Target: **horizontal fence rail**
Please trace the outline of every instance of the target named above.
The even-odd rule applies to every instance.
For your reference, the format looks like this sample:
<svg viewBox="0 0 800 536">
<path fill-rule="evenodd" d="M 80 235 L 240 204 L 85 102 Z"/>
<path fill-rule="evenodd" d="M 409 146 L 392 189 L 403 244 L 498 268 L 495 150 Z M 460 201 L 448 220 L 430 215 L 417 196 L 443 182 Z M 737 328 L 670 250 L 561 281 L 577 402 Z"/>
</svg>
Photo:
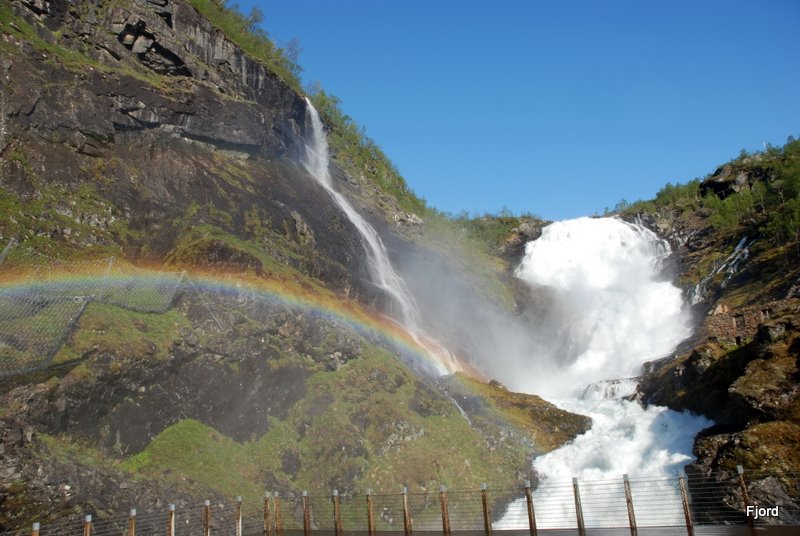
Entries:
<svg viewBox="0 0 800 536">
<path fill-rule="evenodd" d="M 4 533 L 0 536 L 113 536 L 162 535 L 242 536 L 249 535 L 280 536 L 286 533 L 308 536 L 317 531 L 334 536 L 357 533 L 403 532 L 407 536 L 416 532 L 434 532 L 446 535 L 455 532 L 491 535 L 496 531 L 508 531 L 535 536 L 556 531 L 561 534 L 616 534 L 636 536 L 651 534 L 685 534 L 689 536 L 725 532 L 729 534 L 787 534 L 800 532 L 800 474 L 745 473 L 739 468 L 733 474 L 637 478 L 624 477 L 613 480 L 558 482 L 541 482 L 534 488 L 528 480 L 524 487 L 515 489 L 492 489 L 483 484 L 480 490 L 448 490 L 444 487 L 422 493 L 409 493 L 404 487 L 401 493 L 340 493 L 335 490 L 328 496 L 312 496 L 305 493 L 267 492 L 261 500 L 243 501 L 241 497 L 229 502 L 211 502 L 178 508 L 174 505 L 148 512 L 130 511 L 129 515 L 94 519 L 91 514 L 46 525 L 35 523 L 29 528 Z M 759 496 L 760 504 L 754 503 L 750 496 Z"/>
</svg>

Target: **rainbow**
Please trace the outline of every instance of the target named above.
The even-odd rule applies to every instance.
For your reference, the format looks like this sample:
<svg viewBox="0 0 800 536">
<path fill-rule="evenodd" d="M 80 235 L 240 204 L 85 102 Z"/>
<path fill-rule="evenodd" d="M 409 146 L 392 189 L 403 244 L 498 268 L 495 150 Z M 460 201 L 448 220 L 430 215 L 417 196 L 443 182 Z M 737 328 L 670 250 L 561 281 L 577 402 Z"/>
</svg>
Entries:
<svg viewBox="0 0 800 536">
<path fill-rule="evenodd" d="M 244 273 L 233 273 L 202 270 L 182 271 L 165 271 L 163 266 L 141 267 L 106 260 L 90 261 L 50 266 L 45 270 L 7 272 L 0 274 L 0 294 L 17 296 L 46 295 L 85 297 L 95 296 L 98 292 L 124 293 L 126 289 L 145 288 L 153 295 L 167 296 L 168 291 L 177 291 L 229 295 L 244 293 L 345 323 L 363 336 L 380 341 L 414 368 L 434 376 L 462 372 L 482 379 L 482 374 L 450 353 L 436 341 L 415 336 L 397 322 L 377 311 L 325 288 L 296 277 L 278 276 L 266 278 Z M 124 295 L 106 301 L 124 306 Z M 171 306 L 172 297 L 166 297 L 164 311 Z"/>
</svg>

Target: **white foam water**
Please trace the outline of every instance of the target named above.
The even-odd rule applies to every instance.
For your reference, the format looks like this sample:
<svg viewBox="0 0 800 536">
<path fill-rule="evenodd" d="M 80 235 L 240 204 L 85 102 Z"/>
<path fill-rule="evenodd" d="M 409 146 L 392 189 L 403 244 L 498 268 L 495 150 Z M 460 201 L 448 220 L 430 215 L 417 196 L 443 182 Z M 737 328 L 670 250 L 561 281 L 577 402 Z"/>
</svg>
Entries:
<svg viewBox="0 0 800 536">
<path fill-rule="evenodd" d="M 586 482 L 620 480 L 616 493 L 621 494 L 622 474 L 638 477 L 675 476 L 692 458 L 692 442 L 698 431 L 712 424 L 705 418 L 652 405 L 647 408 L 625 398 L 635 392 L 636 380 L 624 379 L 636 374 L 643 362 L 669 354 L 691 332 L 680 289 L 660 278 L 661 265 L 670 252 L 669 244 L 644 227 L 614 218 L 583 218 L 550 224 L 539 239 L 529 243 L 516 275 L 533 288 L 550 287 L 554 310 L 561 326 L 548 347 L 543 349 L 528 374 L 521 370 L 515 388 L 542 395 L 563 409 L 591 417 L 591 429 L 566 445 L 534 460 L 534 466 L 542 482 L 534 497 L 537 507 L 537 520 L 541 528 L 564 528 L 564 519 L 574 518 L 574 504 L 555 493 L 541 492 L 554 484 L 569 483 L 573 477 Z M 674 480 L 656 480 L 651 483 L 660 499 L 656 509 L 641 508 L 636 517 L 642 526 L 681 521 L 680 497 Z M 582 491 L 584 514 L 597 527 L 620 525 L 619 517 L 602 510 L 609 499 L 608 487 L 590 486 Z M 501 528 L 526 528 L 525 500 L 512 504 L 497 526 Z M 665 519 L 665 512 L 675 512 L 676 519 Z"/>
<path fill-rule="evenodd" d="M 551 314 L 556 316 L 558 327 L 549 348 L 536 358 L 538 367 L 547 366 L 546 375 L 535 369 L 519 378 L 524 388 L 545 396 L 563 396 L 566 389 L 575 397 L 589 384 L 596 381 L 634 375 L 643 361 L 665 355 L 690 334 L 689 318 L 682 309 L 683 300 L 681 290 L 659 277 L 663 261 L 670 253 L 669 244 L 644 227 L 613 218 L 581 218 L 553 223 L 545 228 L 540 238 L 527 244 L 525 256 L 516 272 L 517 276 L 533 287 L 548 287 L 555 298 Z"/>
</svg>

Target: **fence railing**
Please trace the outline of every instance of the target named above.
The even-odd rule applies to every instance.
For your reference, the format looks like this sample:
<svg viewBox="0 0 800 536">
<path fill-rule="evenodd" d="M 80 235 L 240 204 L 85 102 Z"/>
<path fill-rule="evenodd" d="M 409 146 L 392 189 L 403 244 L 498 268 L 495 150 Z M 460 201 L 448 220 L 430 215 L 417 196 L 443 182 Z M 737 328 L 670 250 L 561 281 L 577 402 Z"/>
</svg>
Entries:
<svg viewBox="0 0 800 536">
<path fill-rule="evenodd" d="M 670 533 L 690 536 L 714 527 L 756 527 L 764 525 L 800 526 L 800 475 L 753 473 L 746 475 L 740 470 L 722 480 L 696 476 L 659 477 L 594 481 L 542 482 L 534 488 L 529 481 L 517 489 L 491 489 L 484 485 L 478 490 L 446 490 L 444 486 L 424 493 L 385 493 L 341 494 L 334 490 L 330 496 L 310 496 L 306 492 L 285 494 L 268 491 L 260 501 L 211 502 L 179 508 L 174 505 L 155 511 L 97 519 L 87 514 L 82 519 L 68 520 L 44 526 L 35 522 L 31 528 L 4 533 L 0 536 L 53 536 L 220 535 L 243 536 L 248 535 L 281 536 L 286 533 L 310 535 L 318 531 L 338 536 L 348 533 L 402 532 L 409 536 L 415 531 L 449 534 L 453 532 L 483 533 L 489 536 L 495 531 L 524 532 L 534 536 L 554 530 L 570 532 L 582 536 L 605 528 L 616 533 L 637 536 L 659 528 L 674 528 Z M 754 504 L 750 498 L 752 491 L 779 488 L 783 493 L 759 493 L 762 503 Z"/>
</svg>

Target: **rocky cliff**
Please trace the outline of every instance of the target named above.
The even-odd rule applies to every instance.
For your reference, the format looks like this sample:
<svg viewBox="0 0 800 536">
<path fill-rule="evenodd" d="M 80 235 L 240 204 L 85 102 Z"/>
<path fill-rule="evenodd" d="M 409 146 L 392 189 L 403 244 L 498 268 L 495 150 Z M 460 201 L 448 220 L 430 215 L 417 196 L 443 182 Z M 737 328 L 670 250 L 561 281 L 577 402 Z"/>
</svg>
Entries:
<svg viewBox="0 0 800 536">
<path fill-rule="evenodd" d="M 4 226 L 3 237 L 51 239 L 48 251 L 64 257 L 68 249 L 86 254 L 86 248 L 109 248 L 125 255 L 182 261 L 229 262 L 262 270 L 259 260 L 234 252 L 221 236 L 228 234 L 256 241 L 270 257 L 346 291 L 364 277 L 357 233 L 326 199 L 324 192 L 298 170 L 294 160 L 304 124 L 305 101 L 261 64 L 247 57 L 189 4 L 156 2 L 108 3 L 45 2 L 40 4 L 13 3 L 5 7 L 2 115 L 5 119 L 2 141 L 4 186 L 18 198 L 23 215 Z M 209 237 L 194 244 L 196 251 L 179 248 L 200 225 Z M 75 199 L 77 190 L 82 192 L 80 205 Z"/>
<path fill-rule="evenodd" d="M 692 475 L 712 481 L 726 481 L 734 476 L 739 464 L 754 481 L 750 497 L 757 503 L 762 499 L 784 505 L 787 515 L 800 512 L 791 479 L 800 472 L 800 288 L 800 267 L 793 239 L 788 241 L 770 233 L 772 223 L 791 200 L 786 184 L 796 179 L 796 142 L 790 141 L 785 148 L 724 164 L 696 187 L 698 193 L 637 215 L 671 240 L 676 251 L 674 270 L 684 289 L 696 323 L 695 335 L 680 348 L 675 355 L 650 365 L 639 386 L 644 401 L 705 415 L 717 423 L 696 438 L 693 452 L 698 459 L 687 468 Z M 738 207 L 738 220 L 732 224 L 720 219 L 720 201 Z M 734 505 L 736 497 L 720 499 Z"/>
<path fill-rule="evenodd" d="M 94 300 L 59 345 L 50 368 L 2 380 L 0 422 L 0 529 L 54 520 L 78 512 L 112 513 L 175 502 L 186 504 L 210 496 L 260 497 L 264 489 L 326 493 L 332 488 L 397 490 L 402 483 L 420 490 L 436 485 L 476 486 L 484 480 L 505 487 L 528 475 L 531 458 L 585 431 L 588 422 L 538 399 L 465 378 L 441 381 L 415 373 L 391 342 L 351 320 L 377 317 L 383 300 L 369 279 L 358 232 L 297 161 L 306 127 L 304 97 L 276 73 L 282 70 L 249 53 L 208 16 L 213 3 L 172 0 L 88 0 L 80 2 L 14 0 L 0 5 L 0 241 L 14 243 L 2 265 L 2 275 L 69 273 L 112 256 L 135 273 L 188 270 L 225 285 L 186 284 L 166 311 L 151 312 Z M 371 168 L 353 174 L 352 163 L 333 169 L 335 184 L 382 233 L 394 259 L 450 271 L 449 284 L 467 298 L 482 284 L 446 264 L 443 252 L 418 241 L 421 219 L 400 209 L 400 203 L 372 179 Z M 456 339 L 453 326 L 440 319 L 430 320 Z"/>
<path fill-rule="evenodd" d="M 264 488 L 286 491 L 374 490 L 427 489 L 440 483 L 471 488 L 485 480 L 501 488 L 529 475 L 530 459 L 585 431 L 588 423 L 541 400 L 462 376 L 441 380 L 416 373 L 395 343 L 359 325 L 359 319 L 378 318 L 384 300 L 370 281 L 359 233 L 297 162 L 306 130 L 304 97 L 277 60 L 242 41 L 214 16 L 217 3 L 197 0 L 52 0 L 6 0 L 0 4 L 0 244 L 15 240 L 0 266 L 0 276 L 43 277 L 116 257 L 117 263 L 139 272 L 187 270 L 196 275 L 165 311 L 149 312 L 98 301 L 89 304 L 46 369 L 0 383 L 0 530 L 85 512 L 105 514 L 175 502 L 180 506 L 208 497 L 260 496 Z M 779 476 L 800 472 L 798 268 L 795 240 L 776 241 L 765 196 L 784 176 L 793 156 L 785 154 L 724 165 L 685 200 L 677 199 L 628 213 L 672 240 L 674 273 L 692 299 L 697 332 L 674 356 L 651 365 L 641 384 L 642 400 L 708 415 L 718 424 L 697 438 L 692 472 L 724 481 L 740 463 L 750 474 L 767 468 L 779 478 L 756 483 L 762 493 L 795 497 Z M 430 214 L 412 214 L 384 182 L 386 163 L 338 142 L 332 144 L 336 189 L 343 192 L 382 234 L 394 263 L 406 274 L 426 313 L 423 320 L 465 360 L 491 346 L 474 327 L 486 324 L 479 304 L 517 312 L 536 309 L 538 297 L 520 289 L 508 272 L 544 224 L 532 218 L 488 218 L 458 222 L 458 233 L 450 233 Z M 456 251 L 454 242 L 477 236 L 467 251 L 491 243 L 493 257 Z M 747 195 L 751 201 L 730 203 L 739 219 L 731 225 L 715 203 Z"/>
</svg>

